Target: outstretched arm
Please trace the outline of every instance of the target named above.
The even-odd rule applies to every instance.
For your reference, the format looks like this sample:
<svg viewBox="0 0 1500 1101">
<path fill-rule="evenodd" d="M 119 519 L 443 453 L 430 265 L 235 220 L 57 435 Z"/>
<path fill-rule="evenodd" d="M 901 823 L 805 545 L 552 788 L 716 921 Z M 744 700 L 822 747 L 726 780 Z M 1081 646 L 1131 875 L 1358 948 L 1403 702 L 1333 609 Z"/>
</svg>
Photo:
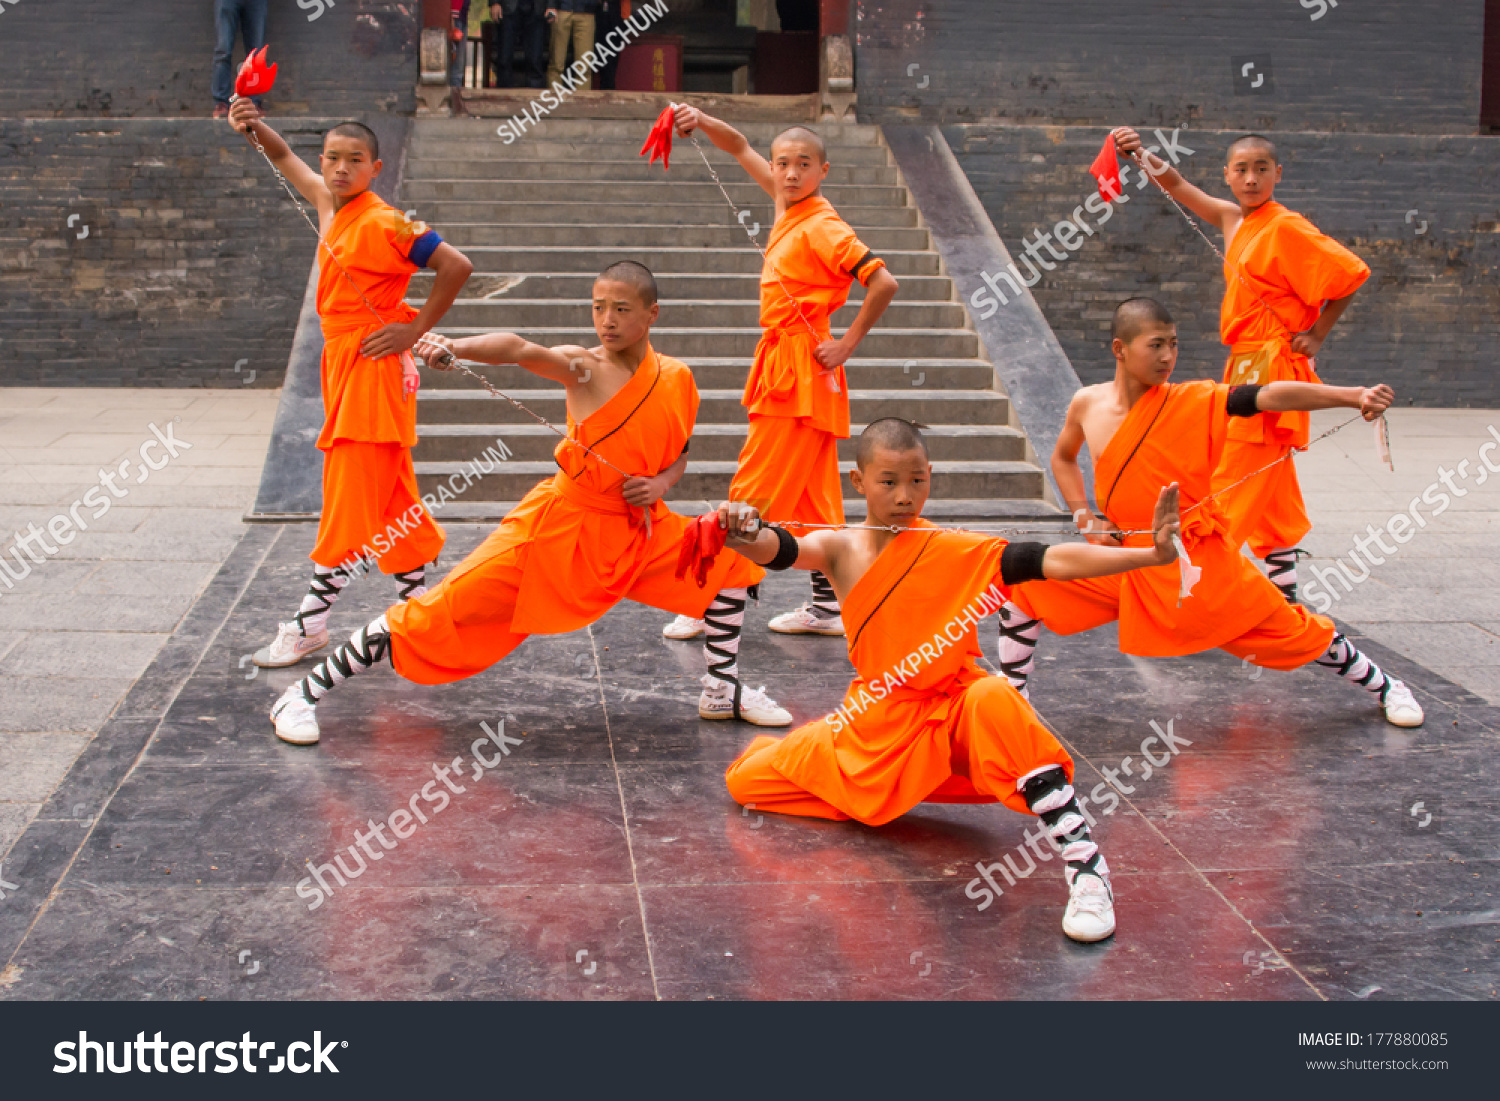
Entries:
<svg viewBox="0 0 1500 1101">
<path fill-rule="evenodd" d="M 1118 151 L 1127 156 L 1139 155 L 1148 166 L 1150 173 L 1174 199 L 1222 231 L 1242 215 L 1238 204 L 1213 197 L 1189 182 L 1174 168 L 1156 155 L 1143 149 L 1139 134 L 1131 127 L 1120 127 L 1112 131 Z"/>
<path fill-rule="evenodd" d="M 750 505 L 738 502 L 726 502 L 719 506 L 719 524 L 727 533 L 726 546 L 759 565 L 766 565 L 776 560 L 781 551 L 783 540 L 776 529 L 760 523 L 758 511 Z M 798 553 L 790 568 L 831 573 L 837 550 L 839 531 L 816 531 L 794 540 Z"/>
<path fill-rule="evenodd" d="M 674 124 L 679 135 L 684 136 L 691 134 L 695 129 L 701 129 L 714 145 L 734 157 L 754 180 L 769 194 L 775 195 L 771 168 L 767 160 L 754 149 L 742 133 L 720 120 L 716 119 L 689 105 L 679 103 L 674 110 Z"/>
<path fill-rule="evenodd" d="M 1394 394 L 1390 387 L 1383 384 L 1368 388 L 1354 387 L 1335 387 L 1321 384 L 1284 381 L 1270 383 L 1260 387 L 1256 394 L 1256 410 L 1264 412 L 1302 411 L 1332 408 L 1358 408 L 1366 421 L 1373 421 L 1385 412 L 1394 401 Z"/>
<path fill-rule="evenodd" d="M 252 143 L 258 139 L 272 163 L 292 184 L 305 199 L 315 205 L 321 215 L 333 213 L 334 199 L 320 175 L 295 154 L 285 140 L 263 121 L 263 115 L 250 98 L 240 98 L 230 108 L 229 123 Z"/>
<path fill-rule="evenodd" d="M 1177 553 L 1172 541 L 1180 533 L 1179 492 L 1176 482 L 1161 490 L 1152 523 L 1153 546 L 1148 548 L 1106 547 L 1075 543 L 1065 543 L 1048 547 L 1042 560 L 1042 573 L 1047 579 L 1072 580 L 1107 576 L 1135 569 L 1164 565 L 1176 561 Z"/>
<path fill-rule="evenodd" d="M 865 298 L 857 317 L 841 338 L 820 343 L 814 351 L 814 356 L 823 367 L 830 370 L 846 362 L 853 354 L 862 340 L 887 309 L 899 289 L 899 282 L 882 266 L 869 276 Z"/>
<path fill-rule="evenodd" d="M 566 385 L 587 383 L 594 370 L 601 370 L 604 366 L 588 350 L 575 346 L 562 346 L 552 349 L 527 341 L 516 334 L 500 332 L 455 339 L 428 332 L 421 337 L 414 348 L 429 363 L 447 351 L 458 358 L 491 365 L 515 363 L 537 375 Z"/>
</svg>

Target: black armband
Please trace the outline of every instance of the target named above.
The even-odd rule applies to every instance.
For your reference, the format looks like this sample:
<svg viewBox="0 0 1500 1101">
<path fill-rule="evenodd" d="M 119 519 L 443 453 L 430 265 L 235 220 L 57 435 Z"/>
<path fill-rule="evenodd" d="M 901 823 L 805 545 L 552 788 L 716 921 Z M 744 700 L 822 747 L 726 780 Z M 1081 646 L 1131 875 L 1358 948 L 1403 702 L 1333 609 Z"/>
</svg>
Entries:
<svg viewBox="0 0 1500 1101">
<path fill-rule="evenodd" d="M 1008 544 L 1002 553 L 1001 562 L 1001 584 L 1008 587 L 1029 581 L 1045 579 L 1042 563 L 1049 545 L 1038 542 L 1020 542 Z"/>
<path fill-rule="evenodd" d="M 1263 386 L 1259 384 L 1246 384 L 1231 387 L 1226 402 L 1226 413 L 1232 417 L 1248 417 L 1257 415 L 1260 411 L 1257 406 L 1258 394 Z"/>
<path fill-rule="evenodd" d="M 779 549 L 774 558 L 763 567 L 767 569 L 779 571 L 788 569 L 795 563 L 800 552 L 798 540 L 783 528 L 773 528 L 779 540 Z"/>
</svg>

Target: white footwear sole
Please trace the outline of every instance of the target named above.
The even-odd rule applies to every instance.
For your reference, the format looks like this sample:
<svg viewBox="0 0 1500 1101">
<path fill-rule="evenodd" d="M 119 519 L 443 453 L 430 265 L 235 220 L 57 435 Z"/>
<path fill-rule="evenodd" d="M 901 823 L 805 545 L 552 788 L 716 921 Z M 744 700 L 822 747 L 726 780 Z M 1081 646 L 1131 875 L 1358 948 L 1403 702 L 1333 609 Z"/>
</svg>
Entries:
<svg viewBox="0 0 1500 1101">
<path fill-rule="evenodd" d="M 663 637 L 676 640 L 687 640 L 699 637 L 705 634 L 706 630 L 703 619 L 691 620 L 680 615 L 677 619 L 665 626 L 662 630 Z"/>
<path fill-rule="evenodd" d="M 786 616 L 779 616 L 772 619 L 768 625 L 772 632 L 791 635 L 810 634 L 837 637 L 846 636 L 841 617 L 827 621 L 830 626 L 820 626 L 806 625 L 800 621 L 790 623 L 786 622 Z"/>
<path fill-rule="evenodd" d="M 746 709 L 742 707 L 740 720 L 761 727 L 783 727 L 791 725 L 794 720 L 790 714 L 783 709 L 778 708 L 773 712 L 764 712 L 757 709 Z M 735 718 L 732 708 L 715 710 L 706 709 L 700 701 L 699 710 L 700 718 L 711 721 L 729 720 Z"/>
<path fill-rule="evenodd" d="M 252 656 L 252 663 L 263 668 L 279 668 L 288 667 L 299 663 L 308 657 L 327 647 L 329 643 L 329 636 L 324 635 L 322 641 L 285 660 L 272 660 L 269 646 L 256 651 Z"/>
</svg>

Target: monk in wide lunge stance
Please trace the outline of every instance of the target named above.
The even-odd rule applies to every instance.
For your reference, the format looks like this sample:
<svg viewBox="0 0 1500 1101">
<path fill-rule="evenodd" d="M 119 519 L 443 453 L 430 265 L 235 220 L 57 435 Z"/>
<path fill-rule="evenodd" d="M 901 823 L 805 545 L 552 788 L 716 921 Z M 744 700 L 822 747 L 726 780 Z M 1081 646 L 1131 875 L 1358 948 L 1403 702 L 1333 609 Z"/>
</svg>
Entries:
<svg viewBox="0 0 1500 1101">
<path fill-rule="evenodd" d="M 815 531 L 798 539 L 782 528 L 753 528 L 759 513 L 746 503 L 725 504 L 719 511 L 728 546 L 766 568 L 818 570 L 830 579 L 847 618 L 849 655 L 857 674 L 839 710 L 780 739 L 758 737 L 726 771 L 727 786 L 735 801 L 762 811 L 882 825 L 924 802 L 1003 803 L 1014 811 L 1040 815 L 1063 859 L 1069 894 L 1062 930 L 1076 941 L 1102 941 L 1116 928 L 1109 871 L 1073 793 L 1073 760 L 1009 683 L 980 669 L 976 623 L 1002 603 L 1009 588 L 1035 578 L 1095 578 L 1172 563 L 1178 522 L 1176 487 L 1166 487 L 1156 502 L 1152 546 L 1133 548 L 1007 542 L 1001 538 L 937 528 L 919 517 L 929 493 L 931 468 L 922 434 L 909 422 L 888 418 L 871 423 L 860 436 L 853 486 L 867 501 L 869 526 Z"/>
<path fill-rule="evenodd" d="M 769 520 L 829 524 L 843 523 L 843 493 L 837 454 L 838 440 L 850 435 L 849 392 L 844 365 L 896 295 L 899 284 L 819 192 L 830 168 L 822 138 L 800 125 L 783 131 L 772 143 L 769 163 L 737 130 L 689 105 L 675 108 L 675 130 L 684 136 L 699 128 L 716 146 L 735 157 L 756 183 L 775 198 L 776 221 L 769 238 L 760 283 L 760 322 L 764 330 L 742 396 L 749 415 L 748 433 L 730 489 L 731 499 L 753 503 Z M 812 601 L 770 620 L 769 628 L 777 633 L 843 635 L 838 598 L 821 571 L 812 571 Z M 829 319 L 845 302 L 854 279 L 868 289 L 859 313 L 841 338 L 832 339 Z M 662 631 L 669 638 L 692 638 L 705 629 L 701 622 L 681 616 Z"/>
<path fill-rule="evenodd" d="M 319 740 L 315 704 L 339 682 L 388 659 L 400 675 L 422 684 L 445 683 L 477 674 L 504 658 L 531 634 L 563 634 L 595 622 L 620 600 L 628 599 L 680 614 L 701 616 L 712 601 L 744 605 L 748 589 L 765 575 L 758 567 L 729 555 L 697 575 L 678 578 L 682 538 L 689 520 L 668 510 L 661 498 L 681 476 L 699 402 L 690 369 L 652 349 L 648 332 L 658 313 L 656 282 L 648 269 L 625 260 L 606 269 L 593 284 L 593 315 L 600 346 L 543 348 L 506 332 L 453 340 L 427 333 L 416 350 L 430 362 L 445 353 L 490 364 L 514 363 L 566 387 L 569 437 L 554 450 L 560 473 L 536 486 L 476 550 L 424 595 L 393 606 L 338 648 L 276 702 L 271 714 L 278 737 L 300 745 Z M 741 717 L 758 725 L 787 726 L 792 718 L 761 690 L 742 688 L 737 677 L 738 625 L 715 640 L 699 708 L 704 718 Z M 620 471 L 654 472 L 622 477 Z"/>
<path fill-rule="evenodd" d="M 1309 220 L 1273 200 L 1283 172 L 1273 142 L 1259 135 L 1246 135 L 1230 145 L 1223 175 L 1236 201 L 1217 200 L 1189 182 L 1163 160 L 1146 151 L 1151 173 L 1178 202 L 1221 230 L 1225 241 L 1225 291 L 1221 309 L 1221 341 L 1231 348 L 1223 380 L 1227 384 L 1264 384 L 1279 381 L 1318 382 L 1314 356 L 1371 271 L 1357 255 L 1319 231 Z M 1223 500 L 1232 542 L 1237 546 L 1248 539 L 1253 554 L 1266 562 L 1270 577 L 1289 602 L 1296 602 L 1298 544 L 1311 528 L 1293 463 L 1289 460 Z M 1309 441 L 1309 418 L 1306 410 L 1267 410 L 1232 420 L 1211 488 L 1222 489 Z M 1128 127 L 1114 131 L 1117 148 L 1128 155 L 1141 149 L 1140 136 Z"/>
<path fill-rule="evenodd" d="M 311 586 L 293 619 L 280 624 L 275 640 L 252 655 L 256 665 L 276 668 L 295 664 L 328 644 L 327 621 L 334 602 L 355 573 L 374 564 L 397 581 L 400 600 L 425 592 L 426 565 L 435 561 L 446 537 L 420 500 L 410 450 L 416 443 L 416 393 L 420 379 L 408 349 L 447 312 L 473 269 L 469 260 L 421 222 L 410 220 L 377 197 L 369 187 L 382 168 L 376 135 L 359 122 L 344 122 L 325 133 L 320 177 L 262 120 L 252 100 L 239 98 L 230 110 L 229 122 L 252 142 L 258 140 L 275 166 L 318 211 L 320 232 L 317 308 L 324 340 L 320 372 L 325 421 L 316 445 L 324 452 L 321 511 Z M 434 283 L 420 312 L 404 302 L 411 275 L 425 266 L 435 271 Z"/>
<path fill-rule="evenodd" d="M 1152 657 L 1188 655 L 1218 647 L 1259 667 L 1288 671 L 1315 662 L 1364 687 L 1376 698 L 1388 722 L 1403 727 L 1421 726 L 1424 712 L 1406 685 L 1388 676 L 1337 631 L 1332 620 L 1285 601 L 1274 584 L 1241 554 L 1225 511 L 1209 490 L 1234 420 L 1260 413 L 1345 407 L 1359 410 L 1370 421 L 1385 411 L 1395 396 L 1387 386 L 1342 388 L 1292 381 L 1228 386 L 1206 380 L 1170 384 L 1177 357 L 1176 327 L 1169 313 L 1155 300 L 1133 297 L 1117 307 L 1112 324 L 1112 348 L 1117 367 L 1114 381 L 1082 388 L 1073 396 L 1051 465 L 1067 505 L 1092 541 L 1118 542 L 1122 538 L 1108 532 L 1143 529 L 1158 485 L 1170 481 L 1182 486 L 1182 539 L 1194 568 L 1203 571 L 1190 595 L 1182 595 L 1177 570 L 1140 570 L 1127 576 L 1065 581 L 1034 581 L 1018 586 L 1001 612 L 1000 666 L 1017 689 L 1026 693 L 1041 625 L 1066 636 L 1119 620 L 1119 646 L 1124 653 Z M 1077 458 L 1086 443 L 1093 458 L 1096 498 L 1105 517 L 1093 518 Z M 1125 536 L 1124 543 L 1143 542 L 1146 536 Z"/>
</svg>

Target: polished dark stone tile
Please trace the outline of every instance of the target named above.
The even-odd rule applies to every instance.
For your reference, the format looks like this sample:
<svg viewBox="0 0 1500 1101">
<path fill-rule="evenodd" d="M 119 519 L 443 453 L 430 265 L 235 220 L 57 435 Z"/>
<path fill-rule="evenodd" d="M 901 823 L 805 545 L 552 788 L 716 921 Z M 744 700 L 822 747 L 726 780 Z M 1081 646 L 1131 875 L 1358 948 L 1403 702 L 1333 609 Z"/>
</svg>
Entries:
<svg viewBox="0 0 1500 1101">
<path fill-rule="evenodd" d="M 1265 946 L 1200 878 L 1192 875 L 1120 876 L 1116 884 L 1120 930 L 1112 940 L 1091 946 L 1071 942 L 1059 930 L 1066 894 L 1060 875 L 1036 876 L 1017 884 L 983 911 L 947 883 L 897 881 L 784 882 L 748 885 L 648 886 L 642 889 L 661 995 L 670 998 L 811 999 L 1241 999 L 1313 1000 L 1315 993 L 1290 970 L 1255 972 L 1244 963 L 1244 951 Z"/>
<path fill-rule="evenodd" d="M 290 889 L 69 889 L 61 891 L 15 961 L 16 982 L 0 988 L 0 1000 L 196 1000 L 322 1000 L 400 997 L 414 999 L 650 999 L 653 991 L 636 892 L 629 886 L 589 885 L 468 886 L 462 888 L 397 886 L 353 890 L 311 911 Z"/>
</svg>

